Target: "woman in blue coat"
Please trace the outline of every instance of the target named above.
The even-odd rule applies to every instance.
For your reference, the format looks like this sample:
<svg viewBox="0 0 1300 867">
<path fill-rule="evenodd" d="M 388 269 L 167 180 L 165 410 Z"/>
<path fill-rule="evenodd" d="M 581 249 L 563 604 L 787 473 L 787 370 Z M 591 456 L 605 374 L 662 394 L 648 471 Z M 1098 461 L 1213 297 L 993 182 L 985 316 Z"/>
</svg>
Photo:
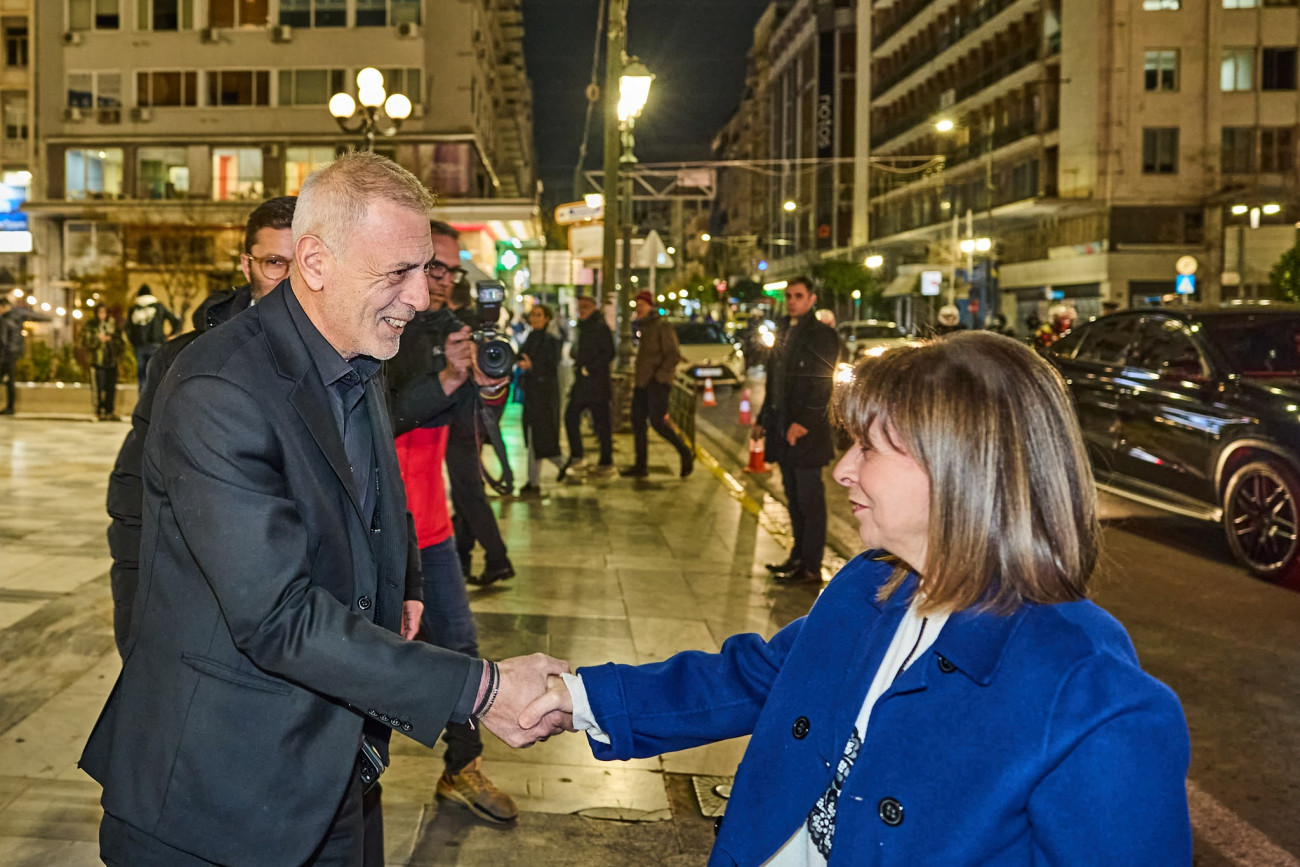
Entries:
<svg viewBox="0 0 1300 867">
<path fill-rule="evenodd" d="M 755 634 L 733 636 L 716 655 L 690 651 L 644 667 L 607 664 L 566 676 L 522 714 L 524 726 L 550 712 L 573 713 L 571 727 L 586 730 L 595 756 L 608 759 L 643 757 L 751 734 L 710 862 L 716 865 L 888 865 L 1191 864 L 1191 833 L 1185 786 L 1190 751 L 1187 727 L 1176 695 L 1142 670 L 1123 626 L 1086 599 L 1086 584 L 1098 557 L 1095 490 L 1069 396 L 1055 371 L 1025 346 L 989 332 L 964 332 L 862 361 L 835 399 L 836 414 L 855 442 L 836 467 L 867 549 L 831 581 L 809 614 L 766 640 Z"/>
</svg>

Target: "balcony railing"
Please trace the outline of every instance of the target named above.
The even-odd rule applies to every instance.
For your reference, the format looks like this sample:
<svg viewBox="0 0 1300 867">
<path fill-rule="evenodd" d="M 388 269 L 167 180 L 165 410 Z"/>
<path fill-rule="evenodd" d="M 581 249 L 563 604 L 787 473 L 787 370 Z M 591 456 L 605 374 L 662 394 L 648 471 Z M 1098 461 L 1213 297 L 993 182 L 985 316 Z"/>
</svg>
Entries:
<svg viewBox="0 0 1300 867">
<path fill-rule="evenodd" d="M 919 47 L 912 53 L 904 64 L 887 75 L 877 79 L 877 93 L 883 93 L 911 73 L 936 57 L 943 51 L 986 23 L 1017 0 L 992 0 L 968 16 L 956 19 L 947 27 L 940 31 L 932 44 Z"/>
<path fill-rule="evenodd" d="M 897 4 L 898 12 L 889 24 L 879 29 L 873 36 L 873 42 L 878 44 L 890 38 L 908 23 L 915 18 L 918 13 L 937 0 L 904 0 L 904 2 Z"/>
<path fill-rule="evenodd" d="M 1029 43 L 1011 55 L 964 82 L 956 88 L 955 99 L 959 101 L 969 97 L 1017 71 L 1037 59 L 1038 43 Z M 873 148 L 888 141 L 933 117 L 940 110 L 937 98 L 929 103 L 873 133 L 871 137 L 871 144 Z"/>
<path fill-rule="evenodd" d="M 951 168 L 986 154 L 1036 133 L 1036 122 L 1034 118 L 1027 118 L 1019 122 L 997 129 L 990 135 L 983 136 L 955 149 L 946 159 L 946 167 Z"/>
</svg>

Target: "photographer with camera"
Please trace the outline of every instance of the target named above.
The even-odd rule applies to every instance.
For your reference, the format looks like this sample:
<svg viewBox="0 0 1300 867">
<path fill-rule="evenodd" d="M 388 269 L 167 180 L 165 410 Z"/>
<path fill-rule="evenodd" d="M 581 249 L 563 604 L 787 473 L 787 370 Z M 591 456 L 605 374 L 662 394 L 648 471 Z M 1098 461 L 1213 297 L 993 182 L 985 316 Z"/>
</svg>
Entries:
<svg viewBox="0 0 1300 867">
<path fill-rule="evenodd" d="M 423 639 L 443 648 L 477 655 L 477 637 L 460 563 L 443 474 L 444 458 L 454 487 L 456 476 L 473 473 L 482 494 L 477 447 L 469 457 L 450 455 L 448 446 L 454 428 L 470 424 L 481 408 L 480 390 L 501 389 L 508 380 L 509 365 L 503 378 L 496 364 L 499 345 L 484 358 L 482 333 L 477 335 L 446 306 L 450 290 L 465 271 L 459 267 L 459 247 L 455 230 L 446 223 L 431 222 L 434 257 L 425 270 L 430 302 L 429 311 L 417 314 L 407 326 L 397 354 L 386 366 L 395 446 L 410 511 L 413 515 L 423 577 L 425 606 L 421 621 Z M 492 823 L 511 822 L 519 811 L 510 795 L 496 787 L 481 771 L 481 732 L 467 724 L 449 723 L 443 735 L 445 770 L 436 784 L 436 797 L 460 803 L 477 816 Z"/>
</svg>

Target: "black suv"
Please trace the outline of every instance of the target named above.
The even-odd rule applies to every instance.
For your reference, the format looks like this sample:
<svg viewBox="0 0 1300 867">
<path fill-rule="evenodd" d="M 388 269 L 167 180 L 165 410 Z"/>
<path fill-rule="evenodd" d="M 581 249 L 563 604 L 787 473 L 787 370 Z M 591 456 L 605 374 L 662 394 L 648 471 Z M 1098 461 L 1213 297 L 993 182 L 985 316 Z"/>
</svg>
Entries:
<svg viewBox="0 0 1300 867">
<path fill-rule="evenodd" d="M 1300 306 L 1260 302 L 1208 306 L 1137 309 L 1104 316 L 1072 330 L 1043 352 L 1062 372 L 1071 390 L 1099 486 L 1108 491 L 1173 512 L 1223 523 L 1232 553 L 1256 575 L 1277 580 L 1300 571 L 1298 520 L 1300 516 Z"/>
</svg>

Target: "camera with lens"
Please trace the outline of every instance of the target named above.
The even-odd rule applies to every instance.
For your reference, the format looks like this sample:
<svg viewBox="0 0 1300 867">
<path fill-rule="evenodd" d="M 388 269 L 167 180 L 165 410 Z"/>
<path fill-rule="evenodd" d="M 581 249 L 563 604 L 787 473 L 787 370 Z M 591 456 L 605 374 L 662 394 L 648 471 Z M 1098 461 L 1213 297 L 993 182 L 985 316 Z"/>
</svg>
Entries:
<svg viewBox="0 0 1300 867">
<path fill-rule="evenodd" d="M 499 379 L 509 376 L 516 362 L 515 352 L 510 342 L 495 329 L 506 294 L 504 284 L 498 281 L 478 281 L 476 285 L 476 298 L 478 318 L 478 326 L 472 331 L 472 338 L 477 345 L 477 366 L 484 375 L 492 379 Z"/>
</svg>

